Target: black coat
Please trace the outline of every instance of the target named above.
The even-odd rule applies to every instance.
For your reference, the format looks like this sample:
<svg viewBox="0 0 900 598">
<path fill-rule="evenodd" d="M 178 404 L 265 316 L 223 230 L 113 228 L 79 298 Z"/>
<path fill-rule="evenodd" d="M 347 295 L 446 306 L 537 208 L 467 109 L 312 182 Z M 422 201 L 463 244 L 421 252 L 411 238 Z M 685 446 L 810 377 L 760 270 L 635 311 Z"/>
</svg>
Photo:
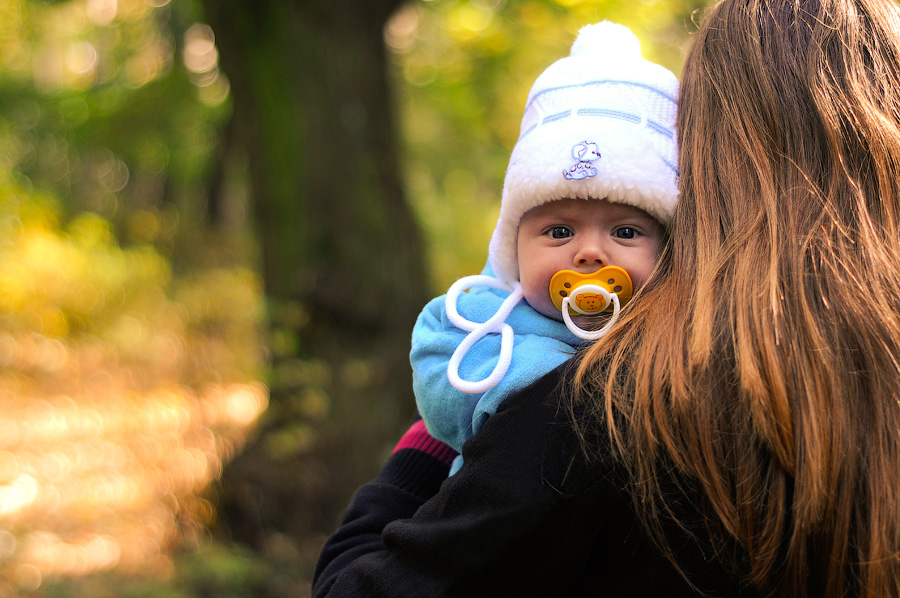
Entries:
<svg viewBox="0 0 900 598">
<path fill-rule="evenodd" d="M 510 398 L 463 447 L 464 467 L 449 479 L 447 464 L 423 452 L 409 449 L 395 452 L 377 479 L 358 490 L 339 528 L 328 540 L 321 553 L 312 593 L 317 598 L 481 596 L 551 596 L 672 597 L 705 595 L 692 588 L 646 536 L 637 521 L 614 459 L 585 460 L 560 399 L 567 369 L 565 365 Z M 679 562 L 694 584 L 714 596 L 753 596 L 713 557 L 712 551 L 672 532 Z"/>
</svg>

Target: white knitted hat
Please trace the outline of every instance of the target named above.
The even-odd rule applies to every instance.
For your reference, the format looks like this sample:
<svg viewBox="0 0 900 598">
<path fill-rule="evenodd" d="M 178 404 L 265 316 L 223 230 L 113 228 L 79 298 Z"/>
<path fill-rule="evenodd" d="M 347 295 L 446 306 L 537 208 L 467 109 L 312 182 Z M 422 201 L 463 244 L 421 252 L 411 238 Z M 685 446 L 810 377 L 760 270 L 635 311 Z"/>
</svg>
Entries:
<svg viewBox="0 0 900 598">
<path fill-rule="evenodd" d="M 505 178 L 500 215 L 490 243 L 490 264 L 496 276 L 507 282 L 518 282 L 517 235 L 520 219 L 530 209 L 559 198 L 603 199 L 637 206 L 664 224 L 669 224 L 675 209 L 678 177 L 676 140 L 674 131 L 678 85 L 676 77 L 668 69 L 642 59 L 639 41 L 627 27 L 609 22 L 601 22 L 581 29 L 568 57 L 558 60 L 539 76 L 529 94 L 518 140 L 513 150 Z"/>
</svg>

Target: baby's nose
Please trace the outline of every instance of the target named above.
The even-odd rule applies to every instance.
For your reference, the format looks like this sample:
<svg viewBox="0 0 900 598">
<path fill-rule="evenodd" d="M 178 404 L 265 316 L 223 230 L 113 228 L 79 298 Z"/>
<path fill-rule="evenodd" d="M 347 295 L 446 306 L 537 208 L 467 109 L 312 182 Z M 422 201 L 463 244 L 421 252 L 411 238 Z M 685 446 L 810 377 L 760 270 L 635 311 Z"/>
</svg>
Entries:
<svg viewBox="0 0 900 598">
<path fill-rule="evenodd" d="M 603 247 L 601 243 L 597 241 L 590 241 L 582 244 L 574 257 L 575 264 L 579 266 L 594 265 L 601 267 L 606 264 L 606 255 Z"/>
</svg>

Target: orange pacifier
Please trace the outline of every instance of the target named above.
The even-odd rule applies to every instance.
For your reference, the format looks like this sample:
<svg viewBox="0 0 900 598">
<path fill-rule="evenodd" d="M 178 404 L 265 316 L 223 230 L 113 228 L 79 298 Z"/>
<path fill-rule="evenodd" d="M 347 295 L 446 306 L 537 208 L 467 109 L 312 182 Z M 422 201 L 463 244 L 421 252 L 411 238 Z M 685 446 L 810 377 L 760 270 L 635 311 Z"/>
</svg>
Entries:
<svg viewBox="0 0 900 598">
<path fill-rule="evenodd" d="M 606 266 L 591 274 L 583 274 L 569 270 L 558 271 L 551 279 L 549 287 L 552 301 L 557 308 L 561 310 L 563 319 L 566 325 L 573 334 L 586 340 L 594 340 L 603 336 L 617 320 L 620 307 L 632 298 L 633 287 L 630 277 L 624 269 L 616 266 Z M 602 328 L 595 331 L 586 331 L 577 326 L 570 317 L 574 315 L 596 315 L 604 312 L 612 312 L 613 318 Z"/>
</svg>

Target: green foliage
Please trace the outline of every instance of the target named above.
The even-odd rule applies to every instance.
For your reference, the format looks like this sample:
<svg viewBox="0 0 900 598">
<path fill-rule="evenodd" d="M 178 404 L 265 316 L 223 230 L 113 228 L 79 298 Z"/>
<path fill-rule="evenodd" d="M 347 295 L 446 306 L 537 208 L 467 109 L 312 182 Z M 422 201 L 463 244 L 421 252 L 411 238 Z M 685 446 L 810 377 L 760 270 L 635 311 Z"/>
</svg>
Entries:
<svg viewBox="0 0 900 598">
<path fill-rule="evenodd" d="M 137 315 L 157 323 L 168 318 L 165 308 L 152 309 L 153 297 L 159 295 L 170 280 L 170 270 L 166 260 L 148 246 L 124 250 L 118 247 L 109 223 L 93 213 L 83 213 L 71 219 L 63 229 L 57 204 L 46 197 L 28 194 L 8 181 L 0 179 L 0 228 L 5 232 L 0 237 L 0 285 L 4 290 L 0 303 L 0 320 L 5 331 L 19 335 L 29 332 L 55 338 L 94 336 L 108 341 L 124 352 L 133 338 L 116 339 L 117 322 L 127 314 Z"/>
<path fill-rule="evenodd" d="M 218 75 L 214 46 L 202 26 L 197 26 L 197 3 L 126 0 L 111 2 L 72 1 L 49 4 L 24 0 L 4 0 L 0 10 L 0 102 L 0 155 L 5 166 L 29 178 L 35 187 L 60 199 L 65 217 L 89 209 L 116 224 L 121 241 L 152 242 L 171 251 L 178 245 L 179 221 L 192 220 L 203 210 L 201 190 L 207 186 L 219 147 L 219 132 L 230 111 L 227 80 Z"/>
<path fill-rule="evenodd" d="M 219 74 L 210 32 L 196 21 L 200 15 L 197 3 L 136 0 L 46 2 L 4 0 L 0 6 L 0 229 L 5 233 L 0 240 L 0 324 L 13 334 L 33 333 L 75 342 L 98 342 L 126 362 L 147 365 L 175 339 L 192 352 L 204 346 L 203 356 L 174 366 L 168 377 L 193 384 L 226 380 L 251 380 L 260 376 L 262 359 L 258 328 L 262 320 L 261 281 L 251 267 L 254 255 L 248 248 L 245 228 L 204 231 L 205 194 L 218 161 L 221 129 L 229 111 L 227 80 Z"/>
<path fill-rule="evenodd" d="M 258 274 L 243 266 L 197 269 L 174 280 L 168 261 L 151 245 L 120 247 L 110 223 L 92 212 L 76 214 L 63 224 L 58 204 L 45 196 L 30 193 L 0 177 L 0 289 L 0 332 L 12 340 L 31 335 L 62 340 L 76 348 L 79 343 L 101 346 L 121 363 L 152 371 L 158 382 L 167 380 L 199 386 L 214 381 L 254 380 L 261 374 L 262 356 L 259 343 L 259 327 L 262 321 L 262 287 Z M 193 357 L 179 360 L 160 359 L 160 353 L 172 353 L 172 342 L 185 347 L 184 353 Z M 159 371 L 163 362 L 170 365 Z"/>
</svg>

